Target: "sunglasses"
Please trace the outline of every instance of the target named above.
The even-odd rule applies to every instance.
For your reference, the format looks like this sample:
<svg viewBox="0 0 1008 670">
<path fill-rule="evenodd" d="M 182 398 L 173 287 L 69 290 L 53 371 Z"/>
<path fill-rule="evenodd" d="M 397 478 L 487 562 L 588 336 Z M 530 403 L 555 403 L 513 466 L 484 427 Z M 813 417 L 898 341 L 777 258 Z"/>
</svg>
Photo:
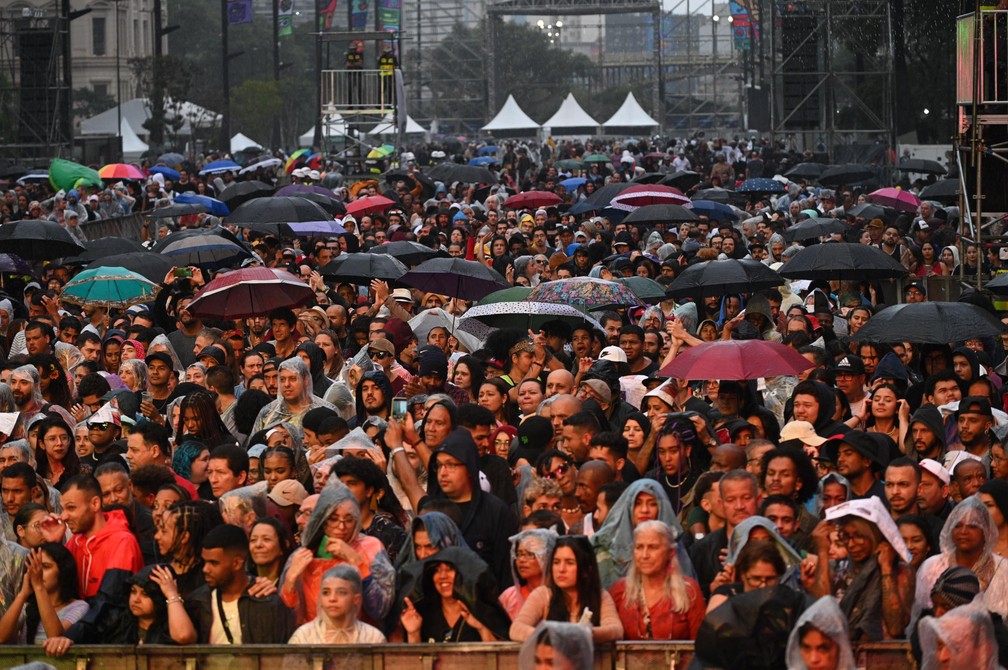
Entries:
<svg viewBox="0 0 1008 670">
<path fill-rule="evenodd" d="M 370 358 L 376 358 L 380 360 L 385 358 L 389 356 L 388 352 L 371 350 L 368 354 Z"/>
<path fill-rule="evenodd" d="M 95 422 L 92 422 L 87 424 L 89 428 L 93 428 L 99 430 L 108 430 L 112 424 L 109 422 L 103 422 L 99 423 Z"/>
<path fill-rule="evenodd" d="M 552 471 L 545 474 L 544 477 L 548 479 L 556 479 L 561 477 L 565 475 L 569 470 L 571 466 L 568 464 L 562 464 Z"/>
</svg>

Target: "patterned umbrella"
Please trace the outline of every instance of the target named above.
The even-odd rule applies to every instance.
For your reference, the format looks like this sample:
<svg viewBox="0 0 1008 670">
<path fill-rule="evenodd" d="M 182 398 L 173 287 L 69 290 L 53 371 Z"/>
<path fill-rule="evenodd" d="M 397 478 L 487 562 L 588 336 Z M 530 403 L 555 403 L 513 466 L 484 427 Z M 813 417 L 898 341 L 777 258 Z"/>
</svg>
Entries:
<svg viewBox="0 0 1008 670">
<path fill-rule="evenodd" d="M 754 194 L 782 193 L 787 189 L 779 182 L 770 178 L 752 178 L 745 180 L 735 191 L 741 193 Z"/>
<path fill-rule="evenodd" d="M 188 308 L 193 315 L 206 318 L 235 319 L 267 314 L 273 309 L 298 306 L 316 298 L 314 290 L 299 278 L 284 270 L 261 267 L 250 267 L 219 275 L 200 290 Z"/>
<path fill-rule="evenodd" d="M 525 300 L 532 302 L 540 302 L 561 305 L 571 305 L 591 310 L 600 309 L 617 306 L 635 306 L 641 304 L 641 300 L 630 288 L 616 282 L 587 277 L 577 277 L 543 283 L 533 289 Z"/>
<path fill-rule="evenodd" d="M 920 205 L 920 199 L 912 193 L 897 188 L 887 187 L 871 192 L 869 195 L 873 203 L 894 208 L 894 209 L 905 212 L 915 212 Z"/>
<path fill-rule="evenodd" d="M 601 325 L 594 319 L 571 305 L 524 301 L 515 301 L 473 306 L 466 312 L 461 321 L 461 327 L 465 330 L 467 321 L 476 320 L 493 328 L 515 327 L 537 331 L 547 322 L 557 320 L 562 321 L 573 327 L 586 323 L 602 331 Z"/>
<path fill-rule="evenodd" d="M 669 186 L 664 186 L 656 184 L 639 184 L 624 190 L 610 200 L 610 205 L 614 208 L 626 211 L 632 211 L 640 207 L 651 205 L 688 205 L 690 201 L 679 189 Z"/>
<path fill-rule="evenodd" d="M 84 307 L 97 306 L 126 308 L 131 305 L 150 301 L 154 299 L 162 287 L 137 273 L 122 267 L 97 267 L 82 271 L 63 287 L 60 296 L 63 301 Z"/>
</svg>

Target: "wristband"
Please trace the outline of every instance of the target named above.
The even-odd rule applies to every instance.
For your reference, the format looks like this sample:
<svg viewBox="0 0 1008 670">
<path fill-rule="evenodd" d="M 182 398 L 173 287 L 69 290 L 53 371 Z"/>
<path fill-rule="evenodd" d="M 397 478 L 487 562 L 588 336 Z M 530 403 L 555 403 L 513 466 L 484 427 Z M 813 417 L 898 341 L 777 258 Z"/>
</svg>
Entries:
<svg viewBox="0 0 1008 670">
<path fill-rule="evenodd" d="M 397 447 L 399 448 L 392 449 L 389 454 L 389 458 L 390 460 L 394 458 L 397 453 L 406 451 L 405 447 Z"/>
<path fill-rule="evenodd" d="M 173 596 L 175 597 L 168 598 L 166 601 L 167 604 L 171 604 L 176 602 L 183 603 L 184 601 L 182 597 L 180 596 Z"/>
</svg>

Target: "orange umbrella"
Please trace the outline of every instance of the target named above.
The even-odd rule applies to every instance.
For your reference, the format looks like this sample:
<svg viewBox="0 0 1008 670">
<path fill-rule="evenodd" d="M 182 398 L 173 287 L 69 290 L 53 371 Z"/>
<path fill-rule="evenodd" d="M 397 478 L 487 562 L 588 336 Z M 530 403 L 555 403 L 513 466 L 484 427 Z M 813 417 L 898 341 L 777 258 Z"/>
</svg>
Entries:
<svg viewBox="0 0 1008 670">
<path fill-rule="evenodd" d="M 103 166 L 98 172 L 100 177 L 104 180 L 126 179 L 143 181 L 148 177 L 137 167 L 129 164 L 119 163 L 114 163 Z"/>
</svg>

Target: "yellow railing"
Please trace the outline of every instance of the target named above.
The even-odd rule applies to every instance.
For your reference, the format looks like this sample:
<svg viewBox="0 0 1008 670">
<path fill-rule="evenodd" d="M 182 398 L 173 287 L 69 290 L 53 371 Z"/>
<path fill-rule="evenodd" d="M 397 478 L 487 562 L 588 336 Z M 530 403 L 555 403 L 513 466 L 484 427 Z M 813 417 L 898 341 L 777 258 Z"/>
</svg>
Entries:
<svg viewBox="0 0 1008 670">
<path fill-rule="evenodd" d="M 0 668 L 9 668 L 31 661 L 45 661 L 60 670 L 281 670 L 518 670 L 518 645 L 511 643 L 482 643 L 478 644 L 368 645 L 336 646 L 243 645 L 237 649 L 229 646 L 75 646 L 65 657 L 57 658 L 47 657 L 39 647 L 0 647 Z M 612 645 L 602 645 L 596 651 L 596 670 L 678 670 L 687 668 L 693 654 L 693 644 L 688 642 L 625 642 Z M 858 645 L 855 656 L 858 666 L 878 670 L 906 670 L 916 667 L 905 642 Z"/>
</svg>

